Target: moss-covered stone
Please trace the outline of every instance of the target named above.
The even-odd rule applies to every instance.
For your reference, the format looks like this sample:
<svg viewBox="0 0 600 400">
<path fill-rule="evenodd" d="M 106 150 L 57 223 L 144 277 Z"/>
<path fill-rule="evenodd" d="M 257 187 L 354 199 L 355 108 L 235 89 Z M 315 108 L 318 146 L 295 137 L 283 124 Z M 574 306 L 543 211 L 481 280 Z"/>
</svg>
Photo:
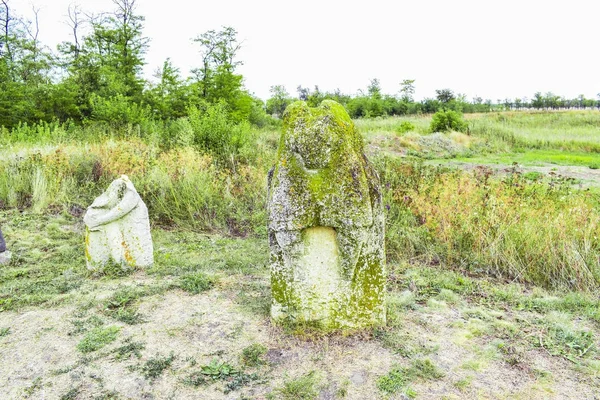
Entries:
<svg viewBox="0 0 600 400">
<path fill-rule="evenodd" d="M 295 102 L 286 109 L 276 164 L 269 175 L 269 190 L 268 197 L 273 299 L 271 313 L 274 320 L 290 319 L 294 321 L 316 323 L 325 328 L 353 328 L 385 323 L 384 295 L 385 291 L 384 220 L 378 176 L 364 155 L 362 139 L 344 108 L 334 101 L 326 100 L 317 108 L 311 108 L 304 102 Z"/>
</svg>

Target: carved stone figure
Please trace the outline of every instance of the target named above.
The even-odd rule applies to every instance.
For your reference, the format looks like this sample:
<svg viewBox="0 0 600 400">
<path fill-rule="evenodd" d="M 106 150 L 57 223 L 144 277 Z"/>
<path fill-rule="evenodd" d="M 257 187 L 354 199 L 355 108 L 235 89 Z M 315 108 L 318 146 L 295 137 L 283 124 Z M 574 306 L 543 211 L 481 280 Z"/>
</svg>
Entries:
<svg viewBox="0 0 600 400">
<path fill-rule="evenodd" d="M 378 175 L 364 155 L 362 139 L 344 108 L 334 101 L 326 100 L 318 108 L 311 108 L 304 102 L 295 102 L 284 112 L 284 123 L 276 164 L 269 174 L 268 208 L 272 296 L 271 316 L 276 321 L 287 319 L 297 322 L 308 322 L 327 328 L 350 328 L 385 324 L 385 285 L 384 216 Z"/>
<path fill-rule="evenodd" d="M 153 247 L 147 208 L 132 183 L 127 176 L 123 175 L 111 183 L 108 189 L 100 196 L 96 198 L 85 214 L 84 219 L 87 228 L 86 233 L 86 257 L 88 269 L 95 270 L 101 269 L 109 263 L 115 263 L 125 268 L 147 267 L 153 264 Z"/>
</svg>

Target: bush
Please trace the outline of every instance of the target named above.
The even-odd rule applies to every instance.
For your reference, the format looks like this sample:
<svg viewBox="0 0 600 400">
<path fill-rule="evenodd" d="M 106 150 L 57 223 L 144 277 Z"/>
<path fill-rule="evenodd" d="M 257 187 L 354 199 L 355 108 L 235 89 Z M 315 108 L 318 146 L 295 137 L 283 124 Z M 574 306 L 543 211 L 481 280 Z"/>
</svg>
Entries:
<svg viewBox="0 0 600 400">
<path fill-rule="evenodd" d="M 194 145 L 201 150 L 211 153 L 217 161 L 224 162 L 229 161 L 231 157 L 236 155 L 242 147 L 248 143 L 252 137 L 252 131 L 249 123 L 245 122 L 235 122 L 231 117 L 224 102 L 215 104 L 204 104 L 201 108 L 191 107 L 188 110 L 189 117 L 188 118 L 194 133 Z"/>
<path fill-rule="evenodd" d="M 411 122 L 407 121 L 403 121 L 397 128 L 396 126 L 396 132 L 400 134 L 402 134 L 416 130 L 416 128 Z"/>
<path fill-rule="evenodd" d="M 432 132 L 443 132 L 450 131 L 465 132 L 468 127 L 461 114 L 455 111 L 451 110 L 442 110 L 435 113 L 432 117 L 430 128 Z"/>
</svg>

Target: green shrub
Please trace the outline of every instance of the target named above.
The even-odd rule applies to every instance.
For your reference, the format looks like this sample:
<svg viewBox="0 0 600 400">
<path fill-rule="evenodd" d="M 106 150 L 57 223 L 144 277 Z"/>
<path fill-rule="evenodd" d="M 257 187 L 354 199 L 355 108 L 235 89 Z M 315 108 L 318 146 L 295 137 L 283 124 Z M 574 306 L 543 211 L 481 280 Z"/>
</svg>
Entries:
<svg viewBox="0 0 600 400">
<path fill-rule="evenodd" d="M 228 163 L 232 157 L 236 155 L 242 147 L 248 143 L 252 137 L 252 131 L 248 122 L 235 122 L 231 117 L 224 103 L 210 104 L 206 103 L 200 108 L 192 107 L 188 108 L 189 121 L 193 130 L 194 138 L 194 145 L 200 149 L 213 155 L 216 159 L 222 163 Z"/>
<path fill-rule="evenodd" d="M 396 129 L 396 132 L 400 134 L 401 134 L 414 131 L 416 130 L 416 128 L 411 122 L 407 121 L 403 121 Z"/>
<path fill-rule="evenodd" d="M 443 132 L 450 131 L 465 132 L 468 127 L 461 114 L 455 111 L 451 110 L 442 110 L 437 112 L 432 116 L 432 120 L 430 126 L 430 130 L 433 132 Z"/>
</svg>

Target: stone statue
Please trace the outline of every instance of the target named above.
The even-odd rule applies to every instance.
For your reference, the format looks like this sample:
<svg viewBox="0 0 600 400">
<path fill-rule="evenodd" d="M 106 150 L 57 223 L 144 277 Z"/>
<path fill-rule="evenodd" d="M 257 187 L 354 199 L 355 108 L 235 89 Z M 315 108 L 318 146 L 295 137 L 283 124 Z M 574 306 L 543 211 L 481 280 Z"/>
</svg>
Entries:
<svg viewBox="0 0 600 400">
<path fill-rule="evenodd" d="M 114 180 L 107 190 L 95 200 L 87 210 L 83 220 L 87 227 L 86 234 L 86 256 L 88 269 L 93 270 L 100 269 L 110 262 L 118 264 L 125 268 L 147 267 L 153 264 L 153 247 L 147 208 L 131 182 L 127 176 L 123 175 L 118 179 Z"/>
<path fill-rule="evenodd" d="M 4 253 L 6 250 L 6 245 L 1 229 L 0 230 L 0 253 Z"/>
<path fill-rule="evenodd" d="M 11 258 L 11 254 L 7 249 L 6 245 L 1 229 L 0 230 L 0 265 L 4 265 L 9 263 Z"/>
<path fill-rule="evenodd" d="M 271 316 L 276 321 L 287 319 L 298 322 L 309 322 L 325 328 L 353 328 L 385 324 L 385 285 L 384 216 L 378 175 L 364 155 L 362 139 L 344 108 L 335 101 L 324 100 L 318 108 L 311 108 L 304 102 L 295 102 L 286 109 L 276 164 L 269 173 L 268 207 L 272 297 Z"/>
</svg>

